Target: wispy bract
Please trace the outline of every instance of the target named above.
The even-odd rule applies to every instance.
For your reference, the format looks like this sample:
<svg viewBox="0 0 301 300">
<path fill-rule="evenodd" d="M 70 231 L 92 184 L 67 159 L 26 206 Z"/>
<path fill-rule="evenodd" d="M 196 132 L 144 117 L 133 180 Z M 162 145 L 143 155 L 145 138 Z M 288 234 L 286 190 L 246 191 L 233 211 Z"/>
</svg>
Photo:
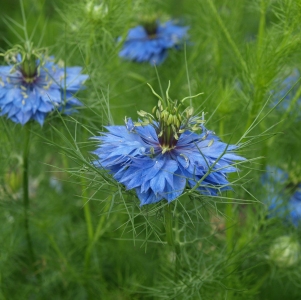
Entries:
<svg viewBox="0 0 301 300">
<path fill-rule="evenodd" d="M 153 65 L 159 65 L 167 58 L 167 50 L 170 48 L 175 48 L 184 42 L 187 37 L 187 33 L 188 27 L 185 27 L 177 25 L 172 21 L 168 21 L 162 24 L 158 21 L 153 23 L 144 25 L 145 26 L 140 25 L 130 29 L 128 33 L 122 49 L 119 53 L 119 56 L 125 59 L 140 62 L 148 62 Z"/>
<path fill-rule="evenodd" d="M 83 87 L 82 84 L 89 76 L 81 74 L 82 67 L 65 67 L 62 65 L 54 63 L 54 58 L 43 55 L 39 57 L 33 52 L 29 51 L 21 54 L 13 52 L 8 54 L 9 66 L 0 66 L 0 101 L 1 115 L 7 115 L 8 118 L 15 122 L 23 125 L 31 120 L 36 120 L 42 125 L 47 115 L 56 109 L 65 113 L 69 114 L 74 111 L 73 106 L 79 106 L 83 104 L 72 95 Z"/>
<path fill-rule="evenodd" d="M 219 191 L 230 190 L 227 174 L 238 170 L 232 163 L 236 160 L 245 160 L 233 152 L 238 146 L 224 144 L 212 131 L 205 129 L 203 117 L 193 116 L 193 110 L 190 106 L 180 113 L 179 109 L 185 99 L 179 102 L 170 100 L 167 91 L 165 100 L 161 98 L 153 110 L 153 115 L 143 111 L 137 112 L 143 119 L 135 123 L 130 118 L 126 118 L 124 126 L 106 126 L 107 131 L 94 138 L 102 143 L 93 153 L 99 157 L 93 164 L 98 167 L 109 171 L 117 181 L 125 185 L 127 189 L 135 189 L 141 205 L 150 204 L 165 199 L 169 202 L 174 200 L 182 194 L 186 186 L 194 189 L 205 195 L 217 195 Z"/>
</svg>

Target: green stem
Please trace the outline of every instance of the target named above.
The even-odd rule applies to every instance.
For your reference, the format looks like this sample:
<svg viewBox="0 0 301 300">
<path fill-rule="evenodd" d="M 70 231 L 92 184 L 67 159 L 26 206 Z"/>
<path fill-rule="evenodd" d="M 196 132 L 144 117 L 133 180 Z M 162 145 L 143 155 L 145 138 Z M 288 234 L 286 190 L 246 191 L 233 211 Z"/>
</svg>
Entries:
<svg viewBox="0 0 301 300">
<path fill-rule="evenodd" d="M 223 32 L 228 42 L 232 48 L 233 51 L 236 56 L 236 61 L 240 61 L 239 62 L 242 68 L 245 72 L 248 72 L 248 68 L 246 63 L 244 60 L 244 59 L 239 50 L 231 36 L 218 12 L 214 4 L 214 1 L 210 0 L 206 0 L 214 15 L 216 19 L 218 24 Z"/>
<path fill-rule="evenodd" d="M 263 65 L 261 61 L 263 52 L 264 51 L 263 46 L 264 39 L 265 35 L 266 19 L 266 5 L 265 0 L 261 0 L 260 11 L 260 17 L 258 33 L 257 40 L 257 64 L 258 68 L 257 73 L 257 79 L 254 86 L 255 91 L 255 95 L 253 104 L 249 115 L 246 127 L 247 130 L 254 120 L 260 109 L 261 108 L 263 96 L 265 92 L 264 85 L 264 78 L 262 78 L 263 74 L 262 69 L 262 65 Z"/>
<path fill-rule="evenodd" d="M 265 0 L 261 0 L 260 11 L 260 20 L 258 32 L 257 43 L 257 59 L 258 63 L 259 63 L 263 49 L 262 48 L 264 38 L 266 21 L 266 5 Z"/>
<path fill-rule="evenodd" d="M 224 122 L 223 118 L 220 122 L 219 127 L 219 136 L 222 137 L 223 137 L 224 133 Z"/>
<path fill-rule="evenodd" d="M 28 248 L 29 255 L 32 264 L 35 260 L 34 252 L 33 250 L 31 238 L 29 230 L 28 212 L 29 208 L 29 190 L 28 169 L 28 160 L 30 145 L 30 131 L 31 123 L 29 122 L 24 126 L 25 132 L 25 140 L 23 156 L 23 198 L 24 216 L 24 220 L 25 230 Z"/>
<path fill-rule="evenodd" d="M 88 194 L 86 186 L 87 185 L 86 180 L 86 179 L 83 174 L 83 177 L 81 177 L 82 191 L 82 198 L 84 210 L 85 219 L 87 227 L 87 230 L 89 242 L 90 244 L 93 240 L 93 228 L 91 216 L 91 212 L 89 204 Z"/>
<path fill-rule="evenodd" d="M 226 213 L 225 211 L 226 217 L 226 237 L 227 249 L 228 255 L 232 255 L 231 254 L 233 250 L 233 238 L 234 234 L 233 221 L 234 214 L 233 212 L 234 206 L 233 208 L 233 203 L 230 202 L 231 200 L 230 198 L 229 201 L 226 205 Z M 230 192 L 228 192 L 228 194 L 233 194 Z M 229 197 L 231 198 L 231 196 Z"/>
<path fill-rule="evenodd" d="M 174 238 L 173 229 L 173 218 L 171 210 L 171 206 L 172 205 L 168 204 L 165 207 L 164 212 L 165 222 L 166 240 L 168 245 L 173 248 L 173 249 L 175 256 L 175 272 L 174 274 L 175 282 L 177 282 L 179 277 L 179 272 L 181 265 L 181 249 L 179 241 L 177 227 L 178 225 L 176 221 L 176 239 Z"/>
<path fill-rule="evenodd" d="M 227 272 L 228 274 L 232 274 L 234 269 L 234 267 L 231 263 L 231 259 L 230 259 L 232 255 L 234 247 L 233 243 L 234 231 L 233 223 L 234 213 L 234 207 L 233 203 L 231 203 L 233 196 L 232 197 L 232 192 L 230 191 L 227 196 L 228 196 L 228 200 L 229 202 L 226 204 L 226 213 L 225 211 L 226 217 L 226 235 L 227 255 L 230 263 L 227 268 Z M 227 283 L 229 290 L 230 288 L 228 297 L 231 299 L 233 293 L 231 289 L 233 288 L 233 278 L 229 275 L 227 282 Z"/>
<path fill-rule="evenodd" d="M 265 282 L 269 277 L 271 273 L 269 269 L 268 271 L 261 276 L 256 282 L 250 290 L 251 291 L 254 293 L 259 291 L 259 290 L 263 285 Z"/>
<path fill-rule="evenodd" d="M 172 221 L 172 217 L 171 208 L 170 204 L 166 204 L 164 212 L 165 222 L 166 240 L 169 246 L 174 247 L 173 227 Z"/>
<path fill-rule="evenodd" d="M 104 209 L 104 213 L 100 218 L 94 235 L 92 239 L 93 240 L 90 240 L 89 244 L 86 250 L 85 257 L 85 267 L 88 268 L 90 264 L 90 261 L 91 253 L 95 244 L 96 244 L 98 240 L 104 233 L 109 224 L 107 221 L 105 225 L 105 223 L 107 216 L 107 214 L 106 214 L 109 210 L 111 203 L 110 201 L 107 201 L 106 205 Z M 113 197 L 112 195 L 111 198 Z"/>
</svg>

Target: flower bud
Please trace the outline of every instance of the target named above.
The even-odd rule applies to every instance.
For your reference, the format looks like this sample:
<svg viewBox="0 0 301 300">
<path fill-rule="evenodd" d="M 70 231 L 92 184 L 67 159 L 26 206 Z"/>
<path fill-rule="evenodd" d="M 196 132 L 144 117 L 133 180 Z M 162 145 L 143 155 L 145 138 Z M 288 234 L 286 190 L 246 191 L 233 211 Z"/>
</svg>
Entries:
<svg viewBox="0 0 301 300">
<path fill-rule="evenodd" d="M 274 241 L 270 248 L 269 252 L 269 256 L 270 260 L 280 267 L 289 267 L 295 265 L 299 260 L 300 254 L 300 247 L 299 243 L 292 238 L 288 236 L 281 236 Z"/>
<path fill-rule="evenodd" d="M 108 7 L 105 3 L 101 3 L 97 5 L 94 5 L 94 1 L 88 1 L 85 8 L 87 13 L 90 14 L 90 15 L 93 20 L 97 20 L 102 18 L 106 16 L 108 13 Z"/>
</svg>

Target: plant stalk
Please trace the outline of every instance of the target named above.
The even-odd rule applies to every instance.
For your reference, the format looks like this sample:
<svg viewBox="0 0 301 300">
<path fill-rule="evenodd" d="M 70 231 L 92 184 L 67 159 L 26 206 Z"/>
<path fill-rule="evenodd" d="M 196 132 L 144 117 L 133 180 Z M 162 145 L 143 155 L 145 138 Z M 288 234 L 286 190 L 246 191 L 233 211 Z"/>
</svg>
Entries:
<svg viewBox="0 0 301 300">
<path fill-rule="evenodd" d="M 23 197 L 24 217 L 24 221 L 25 231 L 28 249 L 30 260 L 31 258 L 31 263 L 34 263 L 35 259 L 32 243 L 32 242 L 29 230 L 29 222 L 28 218 L 29 204 L 29 189 L 28 168 L 28 159 L 30 147 L 30 135 L 31 123 L 29 122 L 24 126 L 25 132 L 25 140 L 24 144 L 23 161 Z"/>
<path fill-rule="evenodd" d="M 175 271 L 174 276 L 175 282 L 177 282 L 179 277 L 179 272 L 181 265 L 181 250 L 180 245 L 178 239 L 174 239 L 173 228 L 173 218 L 171 210 L 171 205 L 167 204 L 164 209 L 165 228 L 166 234 L 166 240 L 168 245 L 172 248 L 174 252 L 173 253 L 175 256 Z"/>
</svg>

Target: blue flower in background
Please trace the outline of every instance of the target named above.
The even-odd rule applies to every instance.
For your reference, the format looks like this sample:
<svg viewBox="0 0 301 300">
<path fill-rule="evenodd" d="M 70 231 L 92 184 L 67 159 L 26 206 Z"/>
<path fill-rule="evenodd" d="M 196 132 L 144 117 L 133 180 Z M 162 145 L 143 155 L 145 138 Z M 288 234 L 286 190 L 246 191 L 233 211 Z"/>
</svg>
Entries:
<svg viewBox="0 0 301 300">
<path fill-rule="evenodd" d="M 119 56 L 125 59 L 140 62 L 150 62 L 151 65 L 159 65 L 167 58 L 167 49 L 176 47 L 182 43 L 187 37 L 187 33 L 188 27 L 186 27 L 175 25 L 173 21 L 167 21 L 166 23 L 162 24 L 158 22 L 154 24 L 156 26 L 138 26 L 130 29 L 122 49 L 119 53 Z"/>
<path fill-rule="evenodd" d="M 283 188 L 287 182 L 288 180 L 288 175 L 285 171 L 280 168 L 275 167 L 271 166 L 267 166 L 266 171 L 267 172 L 263 174 L 261 178 L 261 181 L 269 192 L 270 195 L 274 193 L 274 194 L 278 194 Z"/>
<path fill-rule="evenodd" d="M 182 114 L 178 113 L 178 106 L 174 103 L 165 108 L 160 100 L 155 110 L 155 117 L 143 111 L 137 112 L 145 121 L 134 123 L 130 118 L 126 119 L 125 126 L 106 126 L 108 131 L 95 139 L 101 142 L 100 147 L 93 152 L 99 159 L 93 162 L 95 166 L 109 171 L 117 181 L 125 185 L 127 189 L 135 189 L 142 205 L 155 203 L 165 198 L 169 202 L 174 200 L 181 195 L 187 185 L 205 195 L 217 195 L 218 191 L 230 190 L 227 174 L 238 170 L 232 165 L 235 160 L 245 160 L 233 152 L 238 147 L 234 145 L 228 145 L 220 141 L 214 133 L 204 128 L 202 119 L 192 115 L 192 108 L 187 108 Z"/>
<path fill-rule="evenodd" d="M 291 222 L 297 227 L 301 219 L 301 184 L 299 184 L 292 190 L 288 184 L 288 180 L 289 176 L 286 172 L 279 168 L 268 166 L 267 171 L 262 177 L 262 182 L 268 194 L 266 201 L 268 205 L 269 217 L 278 217 L 286 220 Z"/>
<path fill-rule="evenodd" d="M 300 84 L 296 84 L 300 77 L 300 73 L 299 73 L 298 69 L 294 69 L 283 81 L 279 81 L 277 82 L 277 86 L 278 92 L 276 92 L 274 96 L 275 100 L 273 104 L 274 106 L 280 99 L 284 98 L 281 103 L 277 106 L 277 109 L 282 112 L 288 110 L 297 93 L 299 88 L 300 88 Z M 297 104 L 293 104 L 301 108 L 301 95 L 299 95 L 299 97 L 295 100 Z M 294 111 L 294 107 L 293 106 L 292 112 Z"/>
<path fill-rule="evenodd" d="M 300 221 L 301 221 L 301 184 L 299 184 L 296 191 L 294 193 L 291 197 L 288 204 L 289 209 L 290 213 L 290 217 L 292 222 L 295 226 L 298 226 Z"/>
<path fill-rule="evenodd" d="M 7 66 L 0 66 L 0 101 L 1 115 L 7 115 L 8 118 L 15 122 L 23 125 L 31 120 L 36 120 L 42 125 L 48 113 L 56 109 L 70 115 L 75 110 L 71 107 L 82 105 L 80 101 L 73 97 L 73 94 L 82 88 L 82 84 L 89 76 L 81 74 L 82 67 L 69 67 L 65 68 L 54 63 L 52 57 L 48 58 L 37 59 L 35 55 L 19 55 L 14 58 L 14 64 Z"/>
</svg>

